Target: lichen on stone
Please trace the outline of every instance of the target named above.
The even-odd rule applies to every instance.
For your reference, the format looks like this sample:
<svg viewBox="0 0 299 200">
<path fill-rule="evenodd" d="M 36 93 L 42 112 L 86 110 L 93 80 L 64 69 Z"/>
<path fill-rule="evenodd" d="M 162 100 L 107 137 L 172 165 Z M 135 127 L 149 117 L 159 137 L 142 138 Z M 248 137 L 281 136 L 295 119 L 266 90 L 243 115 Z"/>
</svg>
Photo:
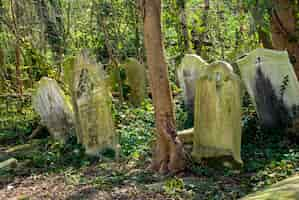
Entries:
<svg viewBox="0 0 299 200">
<path fill-rule="evenodd" d="M 195 91 L 196 83 L 201 73 L 205 68 L 208 64 L 207 62 L 203 60 L 200 56 L 193 54 L 186 54 L 182 60 L 182 61 L 177 71 L 179 83 L 183 93 L 184 101 L 187 110 L 189 115 L 189 118 L 193 118 L 194 105 Z"/>
<path fill-rule="evenodd" d="M 234 74 L 232 68 L 228 63 L 222 62 L 216 62 L 209 65 L 202 73 L 196 85 L 195 110 L 194 130 L 193 141 L 193 150 L 192 155 L 195 160 L 199 162 L 204 158 L 217 158 L 229 156 L 232 157 L 235 162 L 242 165 L 241 154 L 241 92 L 240 81 L 237 75 Z"/>
<path fill-rule="evenodd" d="M 141 64 L 134 58 L 128 58 L 124 64 L 125 69 L 126 73 L 126 80 L 130 88 L 129 96 L 129 100 L 134 106 L 138 106 L 143 102 L 147 95 L 146 84 L 146 70 L 145 66 Z"/>
<path fill-rule="evenodd" d="M 87 53 L 83 52 L 77 56 L 68 72 L 72 76 L 67 80 L 70 80 L 70 88 L 72 96 L 76 120 L 76 129 L 78 141 L 84 146 L 87 154 L 92 155 L 97 155 L 107 149 L 111 149 L 115 150 L 116 146 L 118 143 L 118 138 L 115 132 L 113 123 L 111 110 L 112 100 L 106 83 L 104 70 L 101 65 L 96 63 L 96 61 L 90 59 Z"/>
<path fill-rule="evenodd" d="M 237 61 L 237 63 L 240 69 L 242 79 L 244 82 L 248 92 L 256 108 L 258 116 L 263 127 L 272 129 L 276 129 L 280 128 L 284 129 L 294 124 L 293 122 L 297 120 L 299 116 L 297 110 L 299 106 L 299 84 L 292 66 L 289 60 L 288 53 L 285 51 L 279 51 L 259 48 L 251 52 L 245 57 Z"/>
<path fill-rule="evenodd" d="M 33 106 L 36 112 L 40 115 L 41 119 L 41 123 L 46 126 L 50 133 L 53 138 L 62 142 L 65 142 L 71 133 L 74 126 L 74 119 L 73 110 L 68 98 L 66 96 L 55 80 L 45 77 L 39 81 L 38 86 L 36 91 L 33 95 Z"/>
</svg>

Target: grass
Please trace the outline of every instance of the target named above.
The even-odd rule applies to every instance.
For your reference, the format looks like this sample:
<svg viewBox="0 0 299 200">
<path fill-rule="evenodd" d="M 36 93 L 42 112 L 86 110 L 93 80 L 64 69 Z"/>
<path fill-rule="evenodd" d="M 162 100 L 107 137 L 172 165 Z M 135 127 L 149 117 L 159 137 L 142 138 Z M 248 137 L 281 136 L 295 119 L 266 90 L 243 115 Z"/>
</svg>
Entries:
<svg viewBox="0 0 299 200">
<path fill-rule="evenodd" d="M 3 141 L 11 141 L 0 147 L 3 150 L 10 150 L 13 156 L 19 161 L 17 167 L 4 171 L 0 171 L 0 184 L 3 188 L 17 180 L 41 175 L 49 177 L 59 176 L 63 177 L 64 183 L 75 188 L 81 188 L 88 185 L 98 191 L 114 191 L 123 188 L 143 188 L 137 191 L 137 196 L 159 194 L 167 199 L 236 199 L 298 173 L 299 169 L 299 145 L 294 141 L 293 137 L 278 131 L 265 131 L 260 128 L 254 111 L 248 109 L 244 111 L 243 126 L 242 157 L 245 166 L 239 171 L 226 169 L 212 168 L 206 165 L 192 165 L 187 173 L 180 177 L 166 176 L 159 176 L 146 170 L 151 156 L 151 145 L 153 141 L 154 120 L 152 105 L 147 101 L 139 108 L 133 108 L 125 104 L 120 107 L 115 107 L 114 117 L 122 147 L 122 158 L 120 163 L 116 163 L 105 157 L 95 158 L 84 156 L 84 150 L 72 137 L 64 146 L 47 138 L 31 140 L 22 139 L 12 131 L 0 132 Z M 177 114 L 183 118 L 187 115 L 183 113 Z M 181 108 L 176 110 L 180 112 L 184 112 Z M 31 117 L 28 123 L 32 123 Z M 21 122 L 26 124 L 26 120 Z"/>
</svg>

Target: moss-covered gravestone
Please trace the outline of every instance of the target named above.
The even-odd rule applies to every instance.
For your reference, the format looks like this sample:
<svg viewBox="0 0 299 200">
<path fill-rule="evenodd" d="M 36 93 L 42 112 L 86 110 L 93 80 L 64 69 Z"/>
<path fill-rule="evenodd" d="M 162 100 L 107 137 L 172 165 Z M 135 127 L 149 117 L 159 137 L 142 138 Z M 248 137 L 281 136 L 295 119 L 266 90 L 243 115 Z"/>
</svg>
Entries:
<svg viewBox="0 0 299 200">
<path fill-rule="evenodd" d="M 192 157 L 199 162 L 203 158 L 233 158 L 229 161 L 234 161 L 233 164 L 241 165 L 242 162 L 240 154 L 241 150 L 241 92 L 240 81 L 237 75 L 234 74 L 230 64 L 223 62 L 216 62 L 209 65 L 197 82 L 195 104 L 195 117 L 194 124 L 193 147 Z"/>
<path fill-rule="evenodd" d="M 298 117 L 299 95 L 299 85 L 293 68 L 289 60 L 288 53 L 285 51 L 278 51 L 259 48 L 253 51 L 247 56 L 237 61 L 238 66 L 239 66 L 242 78 L 245 83 L 246 88 L 256 107 L 257 112 L 263 126 L 267 128 L 285 128 L 291 124 Z"/>
<path fill-rule="evenodd" d="M 75 60 L 71 61 L 65 67 L 65 72 L 66 78 L 70 84 L 70 88 L 76 113 L 75 115 L 76 119 L 76 126 L 77 137 L 79 141 L 85 148 L 87 154 L 92 155 L 98 155 L 98 154 L 108 150 L 115 150 L 118 142 L 117 136 L 114 129 L 111 110 L 111 96 L 107 88 L 103 70 L 101 65 L 98 64 L 94 61 L 89 59 L 87 53 L 84 52 L 77 56 Z"/>
<path fill-rule="evenodd" d="M 145 99 L 147 94 L 146 87 L 146 71 L 145 66 L 139 63 L 136 59 L 132 58 L 128 58 L 124 65 L 126 73 L 127 81 L 130 88 L 129 100 L 133 105 L 137 106 L 141 104 L 144 100 Z"/>
<path fill-rule="evenodd" d="M 181 64 L 177 70 L 180 87 L 183 89 L 184 102 L 187 110 L 190 116 L 193 118 L 194 107 L 195 89 L 196 82 L 200 74 L 205 68 L 208 64 L 199 56 L 192 54 L 186 54 L 182 60 Z"/>
<path fill-rule="evenodd" d="M 41 121 L 44 126 L 46 126 L 50 133 L 53 138 L 63 142 L 67 139 L 71 131 L 74 126 L 74 120 L 72 108 L 70 101 L 66 97 L 56 81 L 52 79 L 44 77 L 39 81 L 38 86 L 36 92 L 33 96 L 33 107 L 38 114 L 41 118 Z"/>
<path fill-rule="evenodd" d="M 299 176 L 297 175 L 292 177 L 291 177 L 281 181 L 275 184 L 271 185 L 260 191 L 258 191 L 242 198 L 241 200 L 298 200 L 299 198 Z"/>
</svg>

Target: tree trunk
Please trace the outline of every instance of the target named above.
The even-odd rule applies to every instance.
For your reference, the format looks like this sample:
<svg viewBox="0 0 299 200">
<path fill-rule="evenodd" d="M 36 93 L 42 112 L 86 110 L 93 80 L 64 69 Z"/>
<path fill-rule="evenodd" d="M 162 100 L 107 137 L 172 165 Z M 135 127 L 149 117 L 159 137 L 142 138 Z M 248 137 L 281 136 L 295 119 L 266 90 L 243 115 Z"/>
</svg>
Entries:
<svg viewBox="0 0 299 200">
<path fill-rule="evenodd" d="M 1 83 L 0 88 L 0 94 L 5 88 L 4 84 L 5 78 L 5 74 L 4 76 L 5 72 L 5 56 L 4 49 L 1 43 L 0 46 L 0 79 Z M 0 17 L 1 19 L 3 15 L 4 17 L 3 8 L 3 4 L 2 0 L 0 0 L 0 15 L 1 15 Z M 2 22 L 0 19 L 0 32 L 2 35 L 3 29 Z"/>
<path fill-rule="evenodd" d="M 124 102 L 124 98 L 123 83 L 121 77 L 121 73 L 119 65 L 119 62 L 116 56 L 115 55 L 114 50 L 111 43 L 110 44 L 109 37 L 108 28 L 106 24 L 106 19 L 100 16 L 102 15 L 98 14 L 98 24 L 101 28 L 104 34 L 104 43 L 106 47 L 109 57 L 110 62 L 115 69 L 117 74 L 116 75 L 118 86 L 119 93 L 121 102 Z"/>
<path fill-rule="evenodd" d="M 297 24 L 296 14 L 298 9 L 298 5 L 294 1 L 290 0 L 274 0 L 274 6 L 273 10 L 271 14 L 271 27 L 273 46 L 275 49 L 284 50 L 288 50 L 289 55 L 295 71 L 297 78 L 299 78 L 299 45 L 298 39 L 299 41 L 299 35 L 296 29 L 296 22 Z"/>
<path fill-rule="evenodd" d="M 208 0 L 204 0 L 204 9 L 202 15 L 201 21 L 202 21 L 201 27 L 205 28 L 204 29 L 203 32 L 199 33 L 196 32 L 196 30 L 193 30 L 192 40 L 193 44 L 195 50 L 197 55 L 201 55 L 202 49 L 203 45 L 204 47 L 204 42 L 207 31 L 206 29 L 207 27 L 208 16 L 210 8 L 210 1 Z"/>
<path fill-rule="evenodd" d="M 11 9 L 12 17 L 14 28 L 16 42 L 15 43 L 15 57 L 16 81 L 16 85 L 18 92 L 18 93 L 21 97 L 23 93 L 23 84 L 21 78 L 21 71 L 20 67 L 21 63 L 21 53 L 20 40 L 19 31 L 18 27 L 21 16 L 21 10 L 17 1 L 15 0 L 11 0 Z"/>
<path fill-rule="evenodd" d="M 262 28 L 266 26 L 267 26 L 266 21 L 264 16 L 265 14 L 265 10 L 262 6 L 261 8 L 261 3 L 258 1 L 256 1 L 254 6 L 250 9 L 251 16 L 253 17 L 254 22 L 256 25 L 257 33 L 259 38 L 259 42 L 263 45 L 263 47 L 270 49 L 274 49 L 273 48 L 271 37 L 271 33 Z M 238 9 L 242 11 L 240 12 L 241 16 L 244 15 L 244 10 L 243 8 L 241 9 L 241 5 L 240 4 L 240 9 Z"/>
<path fill-rule="evenodd" d="M 21 78 L 20 59 L 21 61 L 21 51 L 18 40 L 16 43 L 15 52 L 16 69 L 16 81 L 19 95 L 22 96 L 23 94 L 23 84 Z"/>
<path fill-rule="evenodd" d="M 63 21 L 62 11 L 61 4 L 59 0 L 45 1 L 47 0 L 33 0 L 33 2 L 37 11 L 38 16 L 45 26 L 45 29 L 44 29 L 47 40 L 51 48 L 54 55 L 53 58 L 58 68 L 58 74 L 60 77 L 61 67 L 61 63 L 63 58 L 63 54 L 65 53 L 66 40 L 65 39 L 65 33 Z M 53 20 L 51 16 L 52 12 L 55 16 L 55 20 Z M 49 9 L 48 5 L 48 1 L 49 2 L 51 6 Z"/>
<path fill-rule="evenodd" d="M 144 34 L 145 46 L 150 77 L 150 82 L 152 93 L 153 102 L 155 110 L 155 114 L 157 137 L 157 142 L 154 156 L 151 168 L 162 173 L 171 172 L 175 173 L 184 169 L 186 160 L 182 144 L 178 138 L 176 133 L 174 113 L 171 92 L 168 77 L 168 71 L 166 62 L 164 56 L 164 52 L 162 43 L 161 22 L 161 0 L 144 0 Z"/>
<path fill-rule="evenodd" d="M 261 26 L 258 26 L 257 29 L 258 36 L 259 38 L 259 42 L 262 43 L 264 48 L 273 49 L 273 47 L 270 35 L 265 31 L 263 30 Z"/>
<path fill-rule="evenodd" d="M 143 32 L 143 27 L 142 20 L 140 20 L 142 15 L 141 10 L 141 1 L 138 1 L 138 2 L 134 8 L 135 10 L 135 30 L 136 40 L 135 38 L 136 43 L 137 53 L 137 57 L 138 61 L 142 64 L 144 63 L 145 52 L 144 51 L 144 46 L 142 40 L 143 35 L 142 35 L 144 31 Z"/>
<path fill-rule="evenodd" d="M 190 39 L 188 31 L 187 21 L 186 6 L 186 1 L 184 0 L 177 0 L 176 3 L 178 7 L 179 11 L 180 20 L 180 24 L 182 33 L 182 39 L 184 50 L 183 48 L 185 54 L 186 53 L 190 51 Z"/>
</svg>

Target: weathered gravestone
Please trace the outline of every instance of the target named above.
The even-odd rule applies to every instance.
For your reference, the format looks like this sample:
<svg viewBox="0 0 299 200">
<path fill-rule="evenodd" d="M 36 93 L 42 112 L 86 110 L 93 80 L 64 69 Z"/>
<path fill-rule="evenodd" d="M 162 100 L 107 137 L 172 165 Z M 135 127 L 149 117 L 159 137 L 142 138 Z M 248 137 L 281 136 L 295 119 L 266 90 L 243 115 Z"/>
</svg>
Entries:
<svg viewBox="0 0 299 200">
<path fill-rule="evenodd" d="M 264 189 L 248 195 L 239 200 L 298 200 L 299 198 L 299 176 L 295 174 L 295 176 L 285 179 L 275 184 L 268 186 Z"/>
<path fill-rule="evenodd" d="M 223 62 L 216 62 L 209 65 L 205 71 L 203 72 L 196 85 L 195 112 L 193 144 L 193 150 L 192 155 L 195 160 L 199 162 L 203 158 L 233 158 L 233 164 L 241 165 L 242 162 L 240 154 L 241 150 L 241 90 L 240 81 L 237 75 L 234 74 L 230 64 Z"/>
<path fill-rule="evenodd" d="M 247 90 L 253 101 L 256 107 L 257 112 L 263 126 L 267 128 L 285 128 L 291 124 L 298 117 L 299 95 L 299 85 L 286 51 L 278 51 L 259 48 L 253 51 L 247 56 L 237 61 L 238 66 L 239 66 L 242 78 L 245 83 Z"/>
<path fill-rule="evenodd" d="M 130 92 L 129 99 L 132 104 L 136 106 L 140 105 L 146 97 L 147 92 L 146 89 L 146 71 L 145 66 L 139 63 L 136 59 L 132 58 L 128 58 L 124 65 L 125 67 L 126 75 L 128 84 L 130 88 Z"/>
<path fill-rule="evenodd" d="M 37 90 L 33 97 L 33 106 L 35 110 L 41 118 L 41 123 L 46 126 L 50 133 L 53 138 L 58 140 L 62 142 L 65 142 L 74 126 L 74 120 L 72 108 L 70 101 L 66 97 L 56 81 L 52 79 L 44 77 L 39 81 Z"/>
<path fill-rule="evenodd" d="M 182 60 L 181 64 L 177 70 L 180 87 L 183 89 L 184 102 L 187 110 L 191 118 L 192 117 L 193 118 L 194 107 L 195 89 L 196 82 L 201 73 L 205 68 L 208 64 L 199 56 L 192 54 L 186 54 Z"/>
<path fill-rule="evenodd" d="M 18 161 L 14 158 L 9 158 L 11 159 L 8 159 L 4 161 L 0 162 L 0 170 L 2 169 L 11 168 L 15 168 L 17 165 Z"/>
<path fill-rule="evenodd" d="M 75 60 L 66 65 L 65 70 L 66 77 L 69 83 L 75 109 L 77 139 L 85 148 L 88 155 L 97 155 L 108 150 L 116 150 L 116 146 L 118 141 L 114 128 L 111 111 L 111 103 L 112 105 L 111 96 L 107 88 L 104 76 L 104 69 L 94 61 L 89 59 L 87 53 L 84 52 L 77 56 Z"/>
</svg>

